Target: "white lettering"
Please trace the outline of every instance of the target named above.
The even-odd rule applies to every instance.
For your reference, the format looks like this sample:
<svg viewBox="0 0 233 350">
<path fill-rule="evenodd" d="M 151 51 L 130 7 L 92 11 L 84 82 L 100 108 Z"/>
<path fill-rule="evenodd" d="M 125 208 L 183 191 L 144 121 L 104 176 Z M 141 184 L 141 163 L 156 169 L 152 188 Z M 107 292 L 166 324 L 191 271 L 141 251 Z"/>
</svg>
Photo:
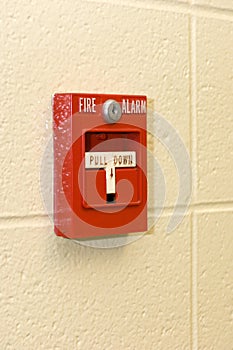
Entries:
<svg viewBox="0 0 233 350">
<path fill-rule="evenodd" d="M 131 107 L 131 113 L 135 113 L 135 102 L 136 101 L 132 100 Z"/>
<path fill-rule="evenodd" d="M 124 98 L 122 101 L 122 113 L 124 114 L 128 113 L 126 111 L 126 103 Z"/>
<path fill-rule="evenodd" d="M 141 100 L 141 113 L 146 113 L 146 101 L 145 100 Z"/>
<path fill-rule="evenodd" d="M 129 101 L 127 98 L 126 103 L 126 113 L 129 114 L 130 114 L 130 110 L 129 105 L 130 107 Z"/>
<path fill-rule="evenodd" d="M 90 169 L 105 168 L 109 166 L 118 167 L 135 167 L 136 165 L 136 152 L 132 151 L 126 152 L 127 151 L 124 151 L 120 152 L 86 152 L 85 155 L 85 167 Z"/>
<path fill-rule="evenodd" d="M 128 99 L 122 99 L 122 113 L 125 114 L 137 114 L 146 113 L 146 102 L 145 100 L 141 100 L 137 99 L 137 100 L 132 99 L 131 101 Z"/>
<path fill-rule="evenodd" d="M 85 112 L 91 112 L 91 99 L 90 98 L 86 98 L 86 108 Z"/>
<path fill-rule="evenodd" d="M 92 112 L 95 113 L 96 113 L 96 108 L 95 110 L 96 106 L 96 98 L 92 98 Z"/>
<path fill-rule="evenodd" d="M 96 113 L 96 98 L 86 98 L 80 97 L 79 100 L 79 112 L 90 113 Z"/>
<path fill-rule="evenodd" d="M 136 113 L 140 113 L 140 100 L 136 100 Z"/>
<path fill-rule="evenodd" d="M 82 110 L 83 102 L 83 98 L 79 98 L 79 112 L 83 111 Z"/>
</svg>

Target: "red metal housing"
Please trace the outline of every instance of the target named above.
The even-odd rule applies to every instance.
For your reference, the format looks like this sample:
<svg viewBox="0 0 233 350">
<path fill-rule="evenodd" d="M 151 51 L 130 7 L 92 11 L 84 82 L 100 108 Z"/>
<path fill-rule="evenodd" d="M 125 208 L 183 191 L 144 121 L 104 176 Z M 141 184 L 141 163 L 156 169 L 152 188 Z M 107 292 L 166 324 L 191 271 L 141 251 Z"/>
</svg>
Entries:
<svg viewBox="0 0 233 350">
<path fill-rule="evenodd" d="M 146 135 L 146 96 L 140 96 L 87 94 L 77 93 L 54 94 L 53 101 L 54 160 L 54 230 L 57 235 L 72 239 L 86 239 L 128 234 L 135 232 L 143 232 L 147 230 L 147 170 Z M 103 107 L 108 100 L 116 101 L 121 108 L 121 119 L 116 122 L 106 122 L 103 116 Z"/>
</svg>

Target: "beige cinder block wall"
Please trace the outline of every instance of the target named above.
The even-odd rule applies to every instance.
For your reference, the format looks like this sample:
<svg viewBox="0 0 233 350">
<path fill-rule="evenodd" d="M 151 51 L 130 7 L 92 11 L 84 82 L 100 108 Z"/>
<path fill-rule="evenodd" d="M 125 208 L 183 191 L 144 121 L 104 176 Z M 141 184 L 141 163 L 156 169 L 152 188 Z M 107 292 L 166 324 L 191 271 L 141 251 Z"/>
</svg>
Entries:
<svg viewBox="0 0 233 350">
<path fill-rule="evenodd" d="M 94 349 L 153 349 L 232 349 L 233 337 L 232 263 L 233 259 L 233 185 L 232 181 L 233 139 L 232 93 L 233 83 L 233 4 L 231 0 L 162 1 L 150 0 L 142 1 L 122 0 L 117 4 L 112 1 L 11 1 L 2 2 L 0 15 L 1 117 L 0 132 L 1 136 L 0 257 L 0 349 Z M 170 157 L 157 142 L 154 152 L 163 169 L 166 181 L 166 198 L 164 211 L 154 228 L 154 234 L 143 238 L 131 245 L 111 250 L 96 250 L 56 238 L 52 233 L 51 224 L 45 213 L 40 194 L 40 166 L 45 146 L 51 131 L 50 96 L 55 91 L 71 91 L 135 93 L 145 94 L 154 101 L 155 110 L 167 119 L 179 133 L 191 157 L 193 173 L 193 193 L 191 206 L 181 225 L 170 235 L 166 234 L 166 228 L 178 191 L 177 172 Z"/>
</svg>

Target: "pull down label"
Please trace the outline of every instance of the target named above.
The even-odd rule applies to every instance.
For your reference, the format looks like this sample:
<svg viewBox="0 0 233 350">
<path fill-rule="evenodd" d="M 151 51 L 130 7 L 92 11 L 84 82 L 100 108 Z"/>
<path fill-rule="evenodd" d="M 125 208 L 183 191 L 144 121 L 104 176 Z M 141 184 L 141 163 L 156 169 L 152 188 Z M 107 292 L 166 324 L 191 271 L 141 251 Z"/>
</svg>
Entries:
<svg viewBox="0 0 233 350">
<path fill-rule="evenodd" d="M 115 168 L 119 168 L 136 167 L 136 152 L 132 151 L 128 152 L 123 151 L 121 152 L 85 152 L 85 169 L 98 169 L 102 168 L 105 169 L 106 175 L 106 194 L 112 194 L 116 192 L 115 187 L 116 183 L 115 176 Z"/>
<path fill-rule="evenodd" d="M 120 152 L 86 152 L 85 155 L 85 168 L 87 169 L 106 168 L 110 163 L 115 167 L 135 167 L 136 165 L 136 152 L 132 151 L 126 152 L 127 151 L 124 151 Z"/>
</svg>

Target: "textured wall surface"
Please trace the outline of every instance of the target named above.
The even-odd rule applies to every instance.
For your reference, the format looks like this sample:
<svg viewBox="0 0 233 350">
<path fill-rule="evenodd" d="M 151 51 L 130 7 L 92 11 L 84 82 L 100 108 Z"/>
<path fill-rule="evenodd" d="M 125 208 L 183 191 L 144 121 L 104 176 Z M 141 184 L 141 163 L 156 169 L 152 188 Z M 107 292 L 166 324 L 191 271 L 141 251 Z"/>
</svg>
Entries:
<svg viewBox="0 0 233 350">
<path fill-rule="evenodd" d="M 232 175 L 233 155 L 233 0 L 227 0 L 138 0 L 48 1 L 11 0 L 2 2 L 0 17 L 1 116 L 0 131 L 0 234 L 0 349 L 70 349 L 93 350 L 114 349 L 210 350 L 233 349 L 233 179 Z M 154 152 L 163 169 L 166 181 L 166 198 L 164 211 L 154 228 L 154 234 L 146 236 L 134 243 L 120 248 L 103 250 L 89 248 L 55 237 L 43 206 L 40 190 L 40 169 L 42 156 L 51 131 L 51 94 L 55 92 L 74 91 L 108 93 L 146 94 L 154 102 L 155 110 L 166 118 L 179 133 L 191 157 L 193 173 L 193 192 L 191 205 L 181 225 L 170 236 L 165 232 L 178 191 L 177 173 L 172 159 L 159 142 L 154 145 Z"/>
</svg>

